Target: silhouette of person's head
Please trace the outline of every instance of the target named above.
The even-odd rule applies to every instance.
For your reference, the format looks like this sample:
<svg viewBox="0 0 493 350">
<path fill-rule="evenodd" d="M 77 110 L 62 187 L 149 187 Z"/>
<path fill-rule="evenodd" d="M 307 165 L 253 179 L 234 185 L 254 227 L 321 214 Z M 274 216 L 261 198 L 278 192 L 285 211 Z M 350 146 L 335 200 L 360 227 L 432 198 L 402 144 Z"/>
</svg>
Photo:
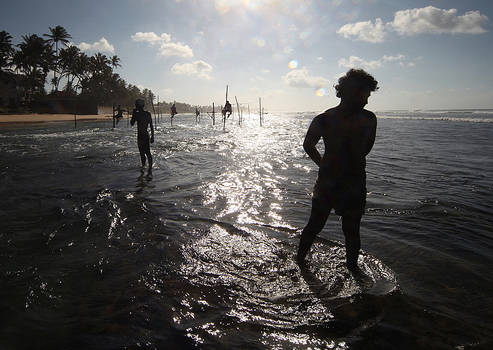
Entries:
<svg viewBox="0 0 493 350">
<path fill-rule="evenodd" d="M 336 96 L 341 98 L 342 103 L 349 105 L 356 109 L 362 109 L 366 105 L 371 92 L 378 90 L 378 83 L 372 75 L 361 69 L 350 69 L 345 75 L 338 79 L 338 83 L 335 87 L 336 91 Z"/>
<path fill-rule="evenodd" d="M 145 105 L 145 103 L 143 99 L 138 99 L 135 101 L 135 105 L 136 109 L 140 110 L 144 110 L 143 109 Z"/>
</svg>

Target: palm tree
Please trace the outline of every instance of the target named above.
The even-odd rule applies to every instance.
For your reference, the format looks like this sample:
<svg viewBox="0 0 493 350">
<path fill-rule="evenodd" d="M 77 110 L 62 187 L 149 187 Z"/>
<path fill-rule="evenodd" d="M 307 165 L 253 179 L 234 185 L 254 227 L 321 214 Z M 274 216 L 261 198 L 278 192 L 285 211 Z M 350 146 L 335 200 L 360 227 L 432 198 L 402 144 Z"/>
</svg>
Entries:
<svg viewBox="0 0 493 350">
<path fill-rule="evenodd" d="M 67 83 L 65 89 L 66 92 L 70 92 L 75 93 L 73 85 L 74 80 L 77 78 L 78 72 L 78 63 L 81 52 L 79 48 L 75 46 L 68 46 L 70 47 L 60 49 L 58 64 L 59 64 L 60 72 L 59 79 L 66 77 L 67 79 Z"/>
<path fill-rule="evenodd" d="M 72 37 L 68 33 L 64 27 L 58 25 L 53 28 L 49 27 L 50 33 L 43 35 L 48 38 L 48 42 L 55 45 L 55 53 L 56 61 L 54 69 L 54 76 L 53 80 L 54 90 L 57 91 L 58 87 L 59 79 L 57 79 L 56 75 L 58 67 L 58 42 L 62 43 L 63 46 L 67 46 L 67 45 Z"/>
<path fill-rule="evenodd" d="M 11 59 L 14 52 L 11 42 L 12 37 L 8 32 L 4 31 L 0 31 L 0 70 L 1 70 L 10 66 L 11 64 Z"/>
<path fill-rule="evenodd" d="M 107 56 L 98 52 L 93 56 L 91 58 L 91 62 L 92 74 L 95 75 L 101 75 L 106 73 L 111 72 L 111 66 L 110 68 L 111 61 Z"/>
<path fill-rule="evenodd" d="M 111 67 L 112 65 L 113 69 L 115 69 L 119 67 L 121 67 L 120 61 L 121 61 L 119 57 L 117 55 L 113 55 L 111 58 Z"/>
<path fill-rule="evenodd" d="M 23 42 L 17 45 L 20 50 L 15 52 L 13 59 L 13 63 L 18 71 L 20 71 L 25 74 L 26 92 L 26 98 L 29 103 L 34 93 L 44 93 L 44 86 L 46 79 L 46 77 L 53 63 L 53 53 L 51 47 L 47 41 L 35 34 L 22 36 Z"/>
</svg>

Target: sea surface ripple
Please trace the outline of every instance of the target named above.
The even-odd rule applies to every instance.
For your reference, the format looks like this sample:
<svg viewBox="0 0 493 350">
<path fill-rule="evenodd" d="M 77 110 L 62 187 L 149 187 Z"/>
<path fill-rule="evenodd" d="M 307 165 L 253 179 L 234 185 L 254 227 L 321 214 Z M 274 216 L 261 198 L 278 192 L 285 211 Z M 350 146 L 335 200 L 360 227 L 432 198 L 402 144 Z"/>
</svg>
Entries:
<svg viewBox="0 0 493 350">
<path fill-rule="evenodd" d="M 362 223 L 362 253 L 359 264 L 364 274 L 356 277 L 347 272 L 340 218 L 332 214 L 313 248 L 307 270 L 301 271 L 294 261 L 300 231 L 307 222 L 311 204 L 311 191 L 318 172 L 300 145 L 314 113 L 267 114 L 263 128 L 258 125 L 258 116 L 246 116 L 242 127 L 235 119 L 213 126 L 207 115 L 197 124 L 194 116 L 178 114 L 172 127 L 167 119 L 156 124 L 156 141 L 152 146 L 154 171 L 140 169 L 135 130 L 123 119 L 114 130 L 109 122 L 82 122 L 75 129 L 69 122 L 0 127 L 0 349 L 52 348 L 57 349 L 191 349 L 489 349 L 493 347 L 493 232 L 493 142 L 493 114 L 489 111 L 379 111 L 377 139 L 367 163 L 367 208 Z"/>
</svg>

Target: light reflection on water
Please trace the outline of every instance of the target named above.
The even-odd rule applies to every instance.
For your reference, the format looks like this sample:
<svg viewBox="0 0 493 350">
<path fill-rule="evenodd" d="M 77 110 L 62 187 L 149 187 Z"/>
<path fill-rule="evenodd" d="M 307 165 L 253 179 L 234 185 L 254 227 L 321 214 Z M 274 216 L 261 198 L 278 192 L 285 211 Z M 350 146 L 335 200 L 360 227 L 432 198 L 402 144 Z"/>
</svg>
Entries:
<svg viewBox="0 0 493 350">
<path fill-rule="evenodd" d="M 34 336 L 48 332 L 44 345 L 74 347 L 62 334 L 80 334 L 78 340 L 88 348 L 114 348 L 144 346 L 160 348 L 171 343 L 187 348 L 196 346 L 206 348 L 372 348 L 389 349 L 406 342 L 412 348 L 451 348 L 488 338 L 489 325 L 479 326 L 488 311 L 483 284 L 487 282 L 492 249 L 486 227 L 491 184 L 486 181 L 492 169 L 472 164 L 459 175 L 443 171 L 465 163 L 456 158 L 440 158 L 415 160 L 412 150 L 423 147 L 420 157 L 431 157 L 438 148 L 414 140 L 420 133 L 431 132 L 432 128 L 388 118 L 380 121 L 378 141 L 369 160 L 369 189 L 367 213 L 363 220 L 362 236 L 364 252 L 359 261 L 363 274 L 355 277 L 346 270 L 339 218 L 332 216 L 313 250 L 307 270 L 300 271 L 294 260 L 299 232 L 308 218 L 311 192 L 316 172 L 300 146 L 310 118 L 295 116 L 282 117 L 270 116 L 264 129 L 253 119 L 241 127 L 231 123 L 225 132 L 204 122 L 196 127 L 192 118 L 177 120 L 173 129 L 162 123 L 158 127 L 152 150 L 156 164 L 152 173 L 140 169 L 134 131 L 123 127 L 111 131 L 94 123 L 75 131 L 66 131 L 62 125 L 5 132 L 0 137 L 2 214 L 5 230 L 1 232 L 2 271 L 7 287 L 2 289 L 2 307 L 14 316 L 0 335 L 7 347 L 22 348 L 29 343 L 16 328 Z M 450 143 L 454 156 L 467 157 L 468 149 L 458 150 Z M 474 134 L 488 141 L 488 131 L 483 128 Z M 473 216 L 477 225 L 473 228 L 464 224 Z M 476 204 L 470 194 L 485 195 Z M 449 126 L 448 132 L 465 132 Z M 446 193 L 458 192 L 456 197 L 448 197 Z M 478 154 L 478 161 L 489 161 Z M 488 145 L 482 145 L 488 155 Z"/>
</svg>

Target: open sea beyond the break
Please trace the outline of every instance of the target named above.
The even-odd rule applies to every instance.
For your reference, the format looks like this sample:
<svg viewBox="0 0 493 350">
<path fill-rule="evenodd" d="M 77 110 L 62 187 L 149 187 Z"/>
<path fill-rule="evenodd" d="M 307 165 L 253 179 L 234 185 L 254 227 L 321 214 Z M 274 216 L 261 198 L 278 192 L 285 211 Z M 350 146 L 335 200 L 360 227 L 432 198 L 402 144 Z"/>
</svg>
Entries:
<svg viewBox="0 0 493 350">
<path fill-rule="evenodd" d="M 110 122 L 79 122 L 76 130 L 70 122 L 1 126 L 0 134 L 0 349 L 451 349 L 493 349 L 493 110 L 393 111 L 379 112 L 376 144 L 367 159 L 367 205 L 361 230 L 363 252 L 358 262 L 365 276 L 354 278 L 346 269 L 340 218 L 333 213 L 310 254 L 308 268 L 302 274 L 294 260 L 300 232 L 308 220 L 317 169 L 302 149 L 303 138 L 315 113 L 267 114 L 261 128 L 257 116 L 245 116 L 241 128 L 236 118 L 228 120 L 225 132 L 218 117 L 215 127 L 205 114 L 197 125 L 194 116 L 177 114 L 171 127 L 168 116 L 156 124 L 153 173 L 141 169 L 135 130 L 124 119 L 112 130 Z"/>
</svg>

